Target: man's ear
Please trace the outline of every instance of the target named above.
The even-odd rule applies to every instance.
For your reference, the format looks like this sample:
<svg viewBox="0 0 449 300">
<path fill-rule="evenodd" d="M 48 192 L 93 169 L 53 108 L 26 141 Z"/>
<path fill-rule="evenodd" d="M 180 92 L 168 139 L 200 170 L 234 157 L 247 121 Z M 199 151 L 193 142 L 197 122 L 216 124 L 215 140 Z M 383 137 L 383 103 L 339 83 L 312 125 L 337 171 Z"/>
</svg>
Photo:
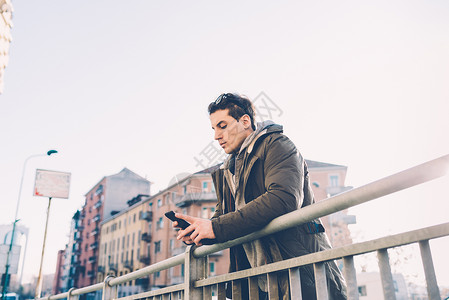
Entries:
<svg viewBox="0 0 449 300">
<path fill-rule="evenodd" d="M 248 114 L 246 114 L 241 117 L 241 121 L 244 126 L 245 129 L 249 129 L 250 127 L 252 130 L 251 123 L 251 119 Z"/>
</svg>

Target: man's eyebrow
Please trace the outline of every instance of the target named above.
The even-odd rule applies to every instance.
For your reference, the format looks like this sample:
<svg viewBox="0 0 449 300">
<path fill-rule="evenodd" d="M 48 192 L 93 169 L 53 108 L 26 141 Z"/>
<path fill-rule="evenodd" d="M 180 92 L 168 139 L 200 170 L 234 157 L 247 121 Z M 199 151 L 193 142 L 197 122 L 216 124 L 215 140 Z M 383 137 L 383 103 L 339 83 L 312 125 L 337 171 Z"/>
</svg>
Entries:
<svg viewBox="0 0 449 300">
<path fill-rule="evenodd" d="M 223 120 L 219 122 L 216 124 L 216 126 L 220 126 L 221 123 L 226 122 Z M 212 129 L 214 129 L 214 126 L 212 126 Z"/>
</svg>

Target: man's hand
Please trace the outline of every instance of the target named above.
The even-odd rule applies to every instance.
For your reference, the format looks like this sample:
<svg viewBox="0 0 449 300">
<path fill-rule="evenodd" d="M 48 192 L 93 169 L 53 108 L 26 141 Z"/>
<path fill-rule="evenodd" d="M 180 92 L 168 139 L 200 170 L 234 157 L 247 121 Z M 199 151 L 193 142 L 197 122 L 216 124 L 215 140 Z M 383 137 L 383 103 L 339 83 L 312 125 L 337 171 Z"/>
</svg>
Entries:
<svg viewBox="0 0 449 300">
<path fill-rule="evenodd" d="M 201 242 L 202 239 L 214 239 L 216 238 L 213 230 L 211 221 L 208 219 L 198 218 L 176 213 L 175 216 L 186 221 L 191 225 L 184 230 L 179 230 L 177 238 L 179 240 L 181 240 L 189 244 L 192 242 L 199 246 L 202 245 Z M 172 224 L 176 227 L 177 221 Z M 190 236 L 188 235 L 190 232 Z"/>
</svg>

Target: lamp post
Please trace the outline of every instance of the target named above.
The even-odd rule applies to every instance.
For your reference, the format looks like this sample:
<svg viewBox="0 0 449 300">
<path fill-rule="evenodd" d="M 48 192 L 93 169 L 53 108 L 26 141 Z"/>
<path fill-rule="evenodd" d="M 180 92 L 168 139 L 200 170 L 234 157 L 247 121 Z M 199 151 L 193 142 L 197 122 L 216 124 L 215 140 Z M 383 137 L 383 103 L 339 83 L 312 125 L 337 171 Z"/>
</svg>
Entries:
<svg viewBox="0 0 449 300">
<path fill-rule="evenodd" d="M 26 168 L 27 162 L 32 158 L 42 156 L 50 156 L 50 155 L 58 153 L 58 151 L 56 150 L 50 150 L 45 154 L 37 154 L 29 156 L 25 161 L 23 167 L 20 185 L 19 188 L 18 198 L 16 206 L 15 218 L 14 219 L 12 232 L 11 239 L 8 252 L 7 253 L 4 278 L 4 283 L 2 291 L 2 299 L 5 299 L 6 291 L 7 293 L 8 283 L 8 275 L 10 264 L 9 259 L 10 261 L 10 257 L 12 250 L 13 245 L 16 226 L 16 223 L 20 220 L 16 218 L 18 217 L 19 206 L 21 198 L 21 194 L 24 176 Z"/>
</svg>

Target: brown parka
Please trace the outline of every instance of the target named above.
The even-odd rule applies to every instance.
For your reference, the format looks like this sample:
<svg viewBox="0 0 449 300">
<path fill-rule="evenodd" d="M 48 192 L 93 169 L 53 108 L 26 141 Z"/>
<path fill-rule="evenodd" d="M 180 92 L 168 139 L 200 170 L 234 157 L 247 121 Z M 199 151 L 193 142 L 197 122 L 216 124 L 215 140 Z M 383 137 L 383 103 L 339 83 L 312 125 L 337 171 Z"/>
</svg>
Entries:
<svg viewBox="0 0 449 300">
<path fill-rule="evenodd" d="M 258 124 L 258 129 L 246 138 L 238 154 L 231 154 L 220 168 L 212 174 L 218 200 L 215 213 L 212 219 L 212 225 L 217 242 L 223 242 L 240 237 L 261 229 L 275 218 L 300 208 L 314 203 L 314 198 L 312 190 L 309 184 L 309 177 L 306 163 L 291 140 L 284 135 L 282 127 L 270 121 Z M 330 245 L 319 219 L 291 228 L 236 247 L 232 247 L 230 253 L 230 271 L 236 271 L 258 266 L 328 249 Z M 326 263 L 326 271 L 330 299 L 346 299 L 346 285 L 341 273 L 334 261 Z M 313 269 L 310 265 L 300 268 L 302 293 L 304 299 L 316 299 Z M 285 275 L 278 277 L 281 297 L 289 300 L 288 282 Z M 265 280 L 259 280 L 259 287 L 261 291 L 266 291 Z"/>
</svg>

